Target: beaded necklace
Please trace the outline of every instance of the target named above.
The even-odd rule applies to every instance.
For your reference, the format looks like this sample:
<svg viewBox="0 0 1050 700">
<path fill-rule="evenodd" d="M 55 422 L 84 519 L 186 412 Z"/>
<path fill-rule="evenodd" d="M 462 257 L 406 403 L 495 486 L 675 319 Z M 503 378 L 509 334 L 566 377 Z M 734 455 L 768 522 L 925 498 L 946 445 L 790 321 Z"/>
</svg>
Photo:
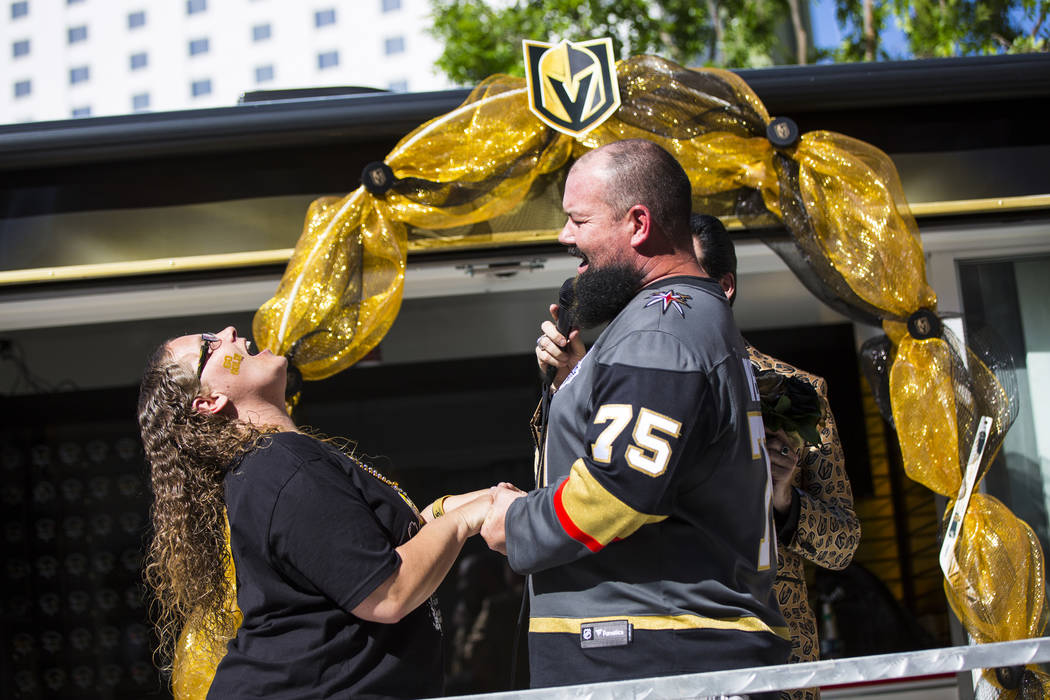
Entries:
<svg viewBox="0 0 1050 700">
<path fill-rule="evenodd" d="M 390 479 L 369 465 L 366 464 L 351 455 L 347 455 L 349 459 L 360 468 L 378 480 L 392 488 L 412 510 L 421 523 L 424 521 L 417 507 L 405 491 L 401 489 L 398 483 Z"/>
<path fill-rule="evenodd" d="M 337 451 L 358 467 L 395 491 L 398 495 L 410 508 L 416 516 L 421 526 L 425 522 L 417 507 L 405 491 L 401 489 L 398 483 L 390 479 L 377 470 L 362 461 L 353 453 L 356 448 L 356 443 L 345 438 L 324 438 L 316 436 L 314 437 Z"/>
</svg>

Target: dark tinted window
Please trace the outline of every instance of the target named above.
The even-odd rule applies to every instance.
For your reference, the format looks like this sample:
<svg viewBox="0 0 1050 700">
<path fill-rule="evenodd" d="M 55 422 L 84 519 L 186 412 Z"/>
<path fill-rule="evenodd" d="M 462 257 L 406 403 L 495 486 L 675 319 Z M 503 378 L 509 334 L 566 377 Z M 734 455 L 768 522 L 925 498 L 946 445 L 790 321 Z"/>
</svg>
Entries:
<svg viewBox="0 0 1050 700">
<path fill-rule="evenodd" d="M 315 12 L 315 26 L 319 27 L 335 23 L 336 20 L 335 9 L 328 9 Z"/>
</svg>

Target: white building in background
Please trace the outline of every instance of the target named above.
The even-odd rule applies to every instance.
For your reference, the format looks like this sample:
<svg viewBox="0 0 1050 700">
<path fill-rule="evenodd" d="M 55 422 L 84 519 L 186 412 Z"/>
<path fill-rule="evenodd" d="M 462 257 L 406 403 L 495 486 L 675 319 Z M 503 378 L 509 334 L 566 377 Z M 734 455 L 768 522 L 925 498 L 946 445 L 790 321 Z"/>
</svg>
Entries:
<svg viewBox="0 0 1050 700">
<path fill-rule="evenodd" d="M 442 48 L 426 31 L 430 24 L 428 0 L 3 0 L 0 10 L 0 123 L 35 121 L 232 105 L 248 91 L 306 87 L 357 86 L 413 92 L 450 88 L 451 82 L 432 67 Z"/>
</svg>

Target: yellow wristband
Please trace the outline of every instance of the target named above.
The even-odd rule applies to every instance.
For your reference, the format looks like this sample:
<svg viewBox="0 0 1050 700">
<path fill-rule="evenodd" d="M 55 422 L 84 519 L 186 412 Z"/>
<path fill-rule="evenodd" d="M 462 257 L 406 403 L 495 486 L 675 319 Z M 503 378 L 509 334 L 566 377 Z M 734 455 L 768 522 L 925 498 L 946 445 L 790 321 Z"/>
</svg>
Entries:
<svg viewBox="0 0 1050 700">
<path fill-rule="evenodd" d="M 445 495 L 435 501 L 432 505 L 432 513 L 434 518 L 440 517 L 444 515 L 444 511 L 443 506 L 445 501 L 450 495 Z"/>
</svg>

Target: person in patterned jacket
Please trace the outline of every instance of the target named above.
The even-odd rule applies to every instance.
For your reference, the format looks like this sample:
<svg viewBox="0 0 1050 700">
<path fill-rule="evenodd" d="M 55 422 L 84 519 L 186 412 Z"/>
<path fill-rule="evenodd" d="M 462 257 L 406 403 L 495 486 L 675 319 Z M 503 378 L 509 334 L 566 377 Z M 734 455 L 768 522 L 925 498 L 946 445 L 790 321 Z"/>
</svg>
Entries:
<svg viewBox="0 0 1050 700">
<path fill-rule="evenodd" d="M 814 661 L 820 656 L 815 616 L 809 602 L 803 563 L 807 561 L 827 569 L 840 570 L 848 566 L 859 543 L 861 533 L 835 420 L 827 400 L 826 380 L 765 354 L 748 344 L 747 349 L 757 371 L 772 370 L 781 375 L 797 377 L 811 384 L 819 395 L 822 417 L 819 446 L 800 447 L 781 432 L 767 435 L 773 483 L 773 499 L 778 539 L 778 565 L 774 588 L 781 610 L 791 630 L 792 642 L 791 662 Z M 691 221 L 697 255 L 704 270 L 719 282 L 732 306 L 736 295 L 736 256 L 732 240 L 721 221 L 710 215 L 695 215 Z M 819 698 L 819 689 L 799 689 L 782 695 L 797 700 Z"/>
<path fill-rule="evenodd" d="M 572 372 L 559 372 L 538 470 L 538 488 L 528 493 L 497 494 L 481 533 L 492 548 L 507 554 L 512 569 L 529 575 L 530 610 L 529 639 L 531 685 L 539 687 L 751 667 L 787 662 L 790 636 L 772 593 L 776 561 L 769 477 L 758 391 L 746 350 L 719 284 L 699 269 L 689 230 L 691 197 L 688 177 L 670 154 L 649 141 L 628 139 L 592 151 L 575 162 L 565 183 L 563 206 L 569 218 L 558 239 L 580 258 L 573 315 L 582 328 L 610 323 Z"/>
</svg>

